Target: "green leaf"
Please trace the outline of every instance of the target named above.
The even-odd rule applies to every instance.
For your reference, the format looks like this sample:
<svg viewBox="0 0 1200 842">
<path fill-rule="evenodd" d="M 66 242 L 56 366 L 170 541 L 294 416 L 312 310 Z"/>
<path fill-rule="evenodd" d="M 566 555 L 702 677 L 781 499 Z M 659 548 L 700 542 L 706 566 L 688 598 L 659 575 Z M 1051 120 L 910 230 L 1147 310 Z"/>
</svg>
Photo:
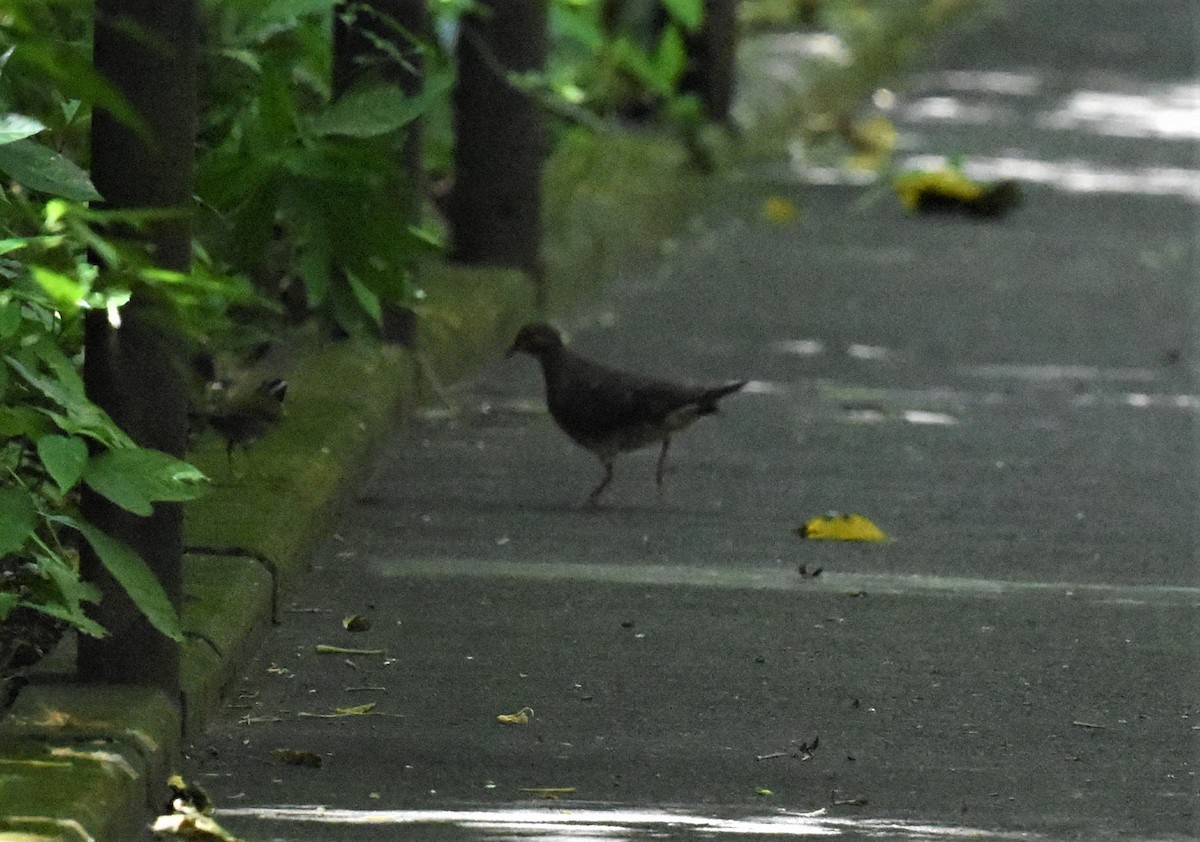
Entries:
<svg viewBox="0 0 1200 842">
<path fill-rule="evenodd" d="M 0 623 L 3 623 L 8 617 L 12 610 L 19 604 L 21 600 L 19 595 L 15 593 L 5 592 L 0 592 Z"/>
<path fill-rule="evenodd" d="M 297 260 L 297 272 L 304 283 L 307 303 L 310 308 L 319 307 L 326 299 L 332 282 L 331 265 L 331 257 L 325 240 L 313 239 L 304 244 L 304 249 Z"/>
<path fill-rule="evenodd" d="M 161 584 L 143 559 L 127 546 L 109 536 L 91 524 L 63 516 L 56 516 L 54 520 L 77 530 L 85 537 L 101 562 L 124 589 L 150 622 L 166 636 L 176 641 L 181 641 L 183 637 L 178 615 Z"/>
<path fill-rule="evenodd" d="M 36 242 L 40 238 L 6 238 L 0 240 L 0 255 L 6 254 L 27 247 Z"/>
<path fill-rule="evenodd" d="M 447 75 L 427 79 L 424 89 L 411 96 L 395 85 L 387 84 L 350 91 L 330 104 L 323 112 L 310 119 L 307 125 L 309 132 L 316 136 L 342 135 L 363 138 L 386 134 L 399 129 L 426 113 L 442 99 L 453 83 L 453 76 Z"/>
<path fill-rule="evenodd" d="M 34 118 L 19 114 L 0 114 L 0 145 L 6 144 L 32 136 L 45 129 L 44 125 Z"/>
<path fill-rule="evenodd" d="M 52 428 L 42 413 L 30 407 L 24 406 L 0 406 L 0 438 L 24 436 L 30 438 L 34 438 L 45 433 Z"/>
<path fill-rule="evenodd" d="M 316 136 L 341 135 L 363 138 L 378 136 L 401 128 L 421 115 L 429 107 L 426 97 L 407 95 L 396 85 L 383 85 L 347 93 L 332 103 L 320 114 L 311 119 L 308 124 L 309 132 Z"/>
<path fill-rule="evenodd" d="M 550 7 L 550 21 L 551 31 L 558 37 L 577 41 L 594 54 L 604 46 L 605 34 L 593 15 L 588 14 L 588 9 L 554 3 Z"/>
<path fill-rule="evenodd" d="M 274 20 L 287 19 L 312 14 L 327 14 L 339 0 L 272 0 L 260 17 L 264 20 Z"/>
<path fill-rule="evenodd" d="M 41 376 L 28 369 L 23 363 L 11 355 L 5 358 L 9 364 L 27 383 L 43 395 L 64 408 L 71 406 L 84 398 L 82 392 L 77 392 L 71 387 L 75 384 L 65 384 L 61 381 L 48 379 Z"/>
<path fill-rule="evenodd" d="M 613 56 L 620 66 L 634 75 L 638 80 L 656 93 L 664 95 L 670 95 L 670 89 L 663 86 L 653 61 L 642 49 L 627 38 L 623 36 L 614 41 L 612 47 Z"/>
<path fill-rule="evenodd" d="M 704 12 L 704 0 L 661 0 L 663 6 L 667 11 L 673 21 L 689 32 L 694 31 L 699 28 L 703 20 Z"/>
<path fill-rule="evenodd" d="M 73 625 L 81 631 L 97 638 L 105 637 L 108 633 L 100 624 L 88 617 L 78 605 L 68 606 L 52 603 L 36 603 L 23 600 L 20 604 L 25 607 L 35 610 Z"/>
<path fill-rule="evenodd" d="M 37 452 L 47 471 L 63 493 L 73 488 L 83 474 L 88 462 L 88 451 L 86 443 L 81 438 L 56 435 L 46 435 L 37 440 Z"/>
<path fill-rule="evenodd" d="M 35 503 L 29 492 L 20 487 L 0 488 L 0 557 L 15 552 L 24 546 L 28 535 L 36 528 L 38 515 Z"/>
<path fill-rule="evenodd" d="M 345 277 L 355 299 L 364 312 L 376 326 L 382 326 L 382 308 L 379 296 L 352 272 L 346 271 Z"/>
<path fill-rule="evenodd" d="M 32 277 L 61 310 L 72 312 L 77 310 L 87 291 L 86 285 L 69 275 L 41 266 L 30 266 L 30 273 Z"/>
<path fill-rule="evenodd" d="M 659 44 L 654 56 L 654 64 L 655 74 L 662 90 L 673 91 L 676 87 L 686 67 L 687 62 L 686 47 L 679 29 L 675 27 L 667 27 L 663 33 Z"/>
<path fill-rule="evenodd" d="M 51 336 L 42 336 L 38 342 L 30 344 L 30 349 L 36 357 L 63 386 L 72 395 L 85 400 L 85 387 L 76 362 L 67 355 L 63 348 L 59 346 Z"/>
<path fill-rule="evenodd" d="M 22 308 L 21 301 L 11 298 L 0 306 L 0 340 L 6 339 L 14 334 L 23 322 Z"/>
<path fill-rule="evenodd" d="M 89 401 L 84 393 L 82 382 L 65 356 L 47 341 L 35 346 L 33 350 L 54 372 L 55 378 L 42 377 L 29 369 L 19 360 L 12 356 L 6 357 L 7 362 L 28 384 L 65 410 L 65 415 L 46 409 L 38 408 L 45 416 L 51 418 L 64 432 L 85 434 L 109 446 L 133 446 L 129 438 L 102 409 Z"/>
<path fill-rule="evenodd" d="M 76 201 L 94 201 L 102 198 L 95 188 L 86 172 L 68 159 L 47 147 L 29 139 L 22 139 L 0 146 L 0 170 L 27 188 Z"/>
<path fill-rule="evenodd" d="M 78 571 L 63 558 L 55 556 L 42 556 L 39 560 L 39 567 L 54 584 L 68 605 L 76 605 L 84 601 L 96 603 L 101 600 L 101 592 L 97 586 L 80 578 Z"/>
<path fill-rule="evenodd" d="M 18 54 L 28 66 L 25 72 L 40 80 L 47 90 L 53 90 L 57 96 L 89 102 L 93 109 L 104 108 L 125 126 L 131 128 L 148 144 L 154 141 L 145 122 L 113 86 L 97 72 L 92 62 L 90 46 L 85 39 L 65 39 L 52 26 L 40 29 L 33 28 L 21 33 L 21 49 Z M 13 6 L 9 2 L 5 8 Z"/>
<path fill-rule="evenodd" d="M 95 491 L 120 506 L 138 515 L 147 516 L 153 512 L 151 503 L 160 501 L 175 502 L 196 499 L 203 491 L 204 475 L 190 464 L 160 451 L 141 448 L 119 448 L 109 450 L 89 460 L 83 475 L 84 482 Z"/>
<path fill-rule="evenodd" d="M 122 508 L 140 516 L 147 517 L 153 514 L 153 503 L 138 480 L 101 459 L 113 451 L 108 451 L 90 462 L 82 480 L 95 491 Z"/>
</svg>

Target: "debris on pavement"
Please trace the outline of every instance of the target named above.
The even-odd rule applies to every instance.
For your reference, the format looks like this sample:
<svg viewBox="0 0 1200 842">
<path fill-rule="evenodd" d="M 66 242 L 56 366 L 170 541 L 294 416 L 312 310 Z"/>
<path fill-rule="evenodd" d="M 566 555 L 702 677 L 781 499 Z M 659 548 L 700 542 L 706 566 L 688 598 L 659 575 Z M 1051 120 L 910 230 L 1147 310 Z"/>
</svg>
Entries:
<svg viewBox="0 0 1200 842">
<path fill-rule="evenodd" d="M 344 618 L 342 622 L 343 628 L 347 631 L 353 633 L 364 632 L 370 629 L 372 624 L 369 618 L 359 614 L 351 614 Z"/>
<path fill-rule="evenodd" d="M 1009 180 L 987 183 L 975 182 L 959 169 L 948 166 L 938 170 L 907 172 L 895 177 L 893 187 L 902 205 L 909 211 L 924 214 L 960 214 L 968 216 L 997 218 L 1005 215 L 1021 202 L 1021 192 L 1016 183 Z"/>
<path fill-rule="evenodd" d="M 515 713 L 511 714 L 502 714 L 497 716 L 497 721 L 502 724 L 507 724 L 511 725 L 518 724 L 522 725 L 528 724 L 534 714 L 533 709 L 527 706 L 520 709 Z"/>
<path fill-rule="evenodd" d="M 576 787 L 531 787 L 529 788 L 521 788 L 521 792 L 532 794 L 544 799 L 555 800 L 562 796 L 576 793 Z"/>
<path fill-rule="evenodd" d="M 310 751 L 280 748 L 272 751 L 272 757 L 279 762 L 287 765 L 318 769 L 323 766 L 323 756 Z"/>
<path fill-rule="evenodd" d="M 225 831 L 212 817 L 213 805 L 206 792 L 198 786 L 186 783 L 181 775 L 175 774 L 168 778 L 167 785 L 171 792 L 171 798 L 166 808 L 167 812 L 157 817 L 151 826 L 151 831 L 159 838 L 175 837 L 203 842 L 239 842 L 238 838 Z"/>
<path fill-rule="evenodd" d="M 778 196 L 772 196 L 763 201 L 760 212 L 761 216 L 765 221 L 777 224 L 785 224 L 796 220 L 799 216 L 799 211 L 795 203 L 786 198 Z"/>
<path fill-rule="evenodd" d="M 335 654 L 361 656 L 379 656 L 386 655 L 386 649 L 359 649 L 349 648 L 325 644 L 318 644 L 315 648 L 316 654 Z"/>
</svg>

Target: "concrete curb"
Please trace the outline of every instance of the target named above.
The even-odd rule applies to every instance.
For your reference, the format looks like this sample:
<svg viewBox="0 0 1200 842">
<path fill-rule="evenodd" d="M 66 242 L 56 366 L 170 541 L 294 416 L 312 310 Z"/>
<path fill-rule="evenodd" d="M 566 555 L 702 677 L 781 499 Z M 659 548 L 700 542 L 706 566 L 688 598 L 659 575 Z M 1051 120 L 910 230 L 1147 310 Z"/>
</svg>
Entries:
<svg viewBox="0 0 1200 842">
<path fill-rule="evenodd" d="M 197 734 L 278 610 L 280 595 L 305 571 L 310 552 L 327 533 L 345 494 L 352 489 L 379 438 L 430 394 L 429 372 L 443 383 L 461 380 L 498 355 L 535 310 L 534 287 L 519 271 L 435 265 L 425 268 L 426 295 L 416 351 L 365 343 L 309 341 L 291 371 L 285 423 L 230 468 L 221 449 L 211 445 L 190 458 L 215 480 L 213 491 L 187 508 L 182 713 L 158 691 L 148 688 L 77 685 L 66 675 L 35 678 L 0 722 L 0 842 L 70 839 L 123 842 L 144 835 L 148 816 L 164 807 L 180 734 Z M 631 261 L 653 257 L 662 238 L 678 228 L 701 184 L 678 145 L 661 137 L 569 137 L 546 168 L 546 247 L 549 311 L 561 311 Z"/>
</svg>

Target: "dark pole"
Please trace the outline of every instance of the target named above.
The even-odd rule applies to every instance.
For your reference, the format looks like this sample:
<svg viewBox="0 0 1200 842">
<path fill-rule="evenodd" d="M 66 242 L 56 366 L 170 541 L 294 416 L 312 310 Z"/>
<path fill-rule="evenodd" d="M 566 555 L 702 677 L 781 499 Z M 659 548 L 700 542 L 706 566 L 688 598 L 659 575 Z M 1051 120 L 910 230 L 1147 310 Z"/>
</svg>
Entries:
<svg viewBox="0 0 1200 842">
<path fill-rule="evenodd" d="M 738 31 L 737 20 L 738 0 L 705 0 L 703 21 L 699 30 L 687 37 L 688 68 L 681 82 L 682 92 L 696 94 L 702 103 L 706 118 L 713 123 L 727 124 L 734 92 L 736 53 Z"/>
<path fill-rule="evenodd" d="M 149 129 L 144 136 L 100 108 L 93 114 L 92 176 L 106 208 L 188 208 L 192 194 L 197 24 L 196 0 L 96 0 L 94 50 L 96 69 L 122 94 Z M 176 361 L 177 343 L 153 306 L 137 296 L 121 312 L 120 326 L 110 323 L 105 312 L 91 312 L 86 319 L 84 376 L 87 393 L 139 444 L 182 457 L 186 443 L 186 398 Z M 80 638 L 77 670 L 82 681 L 144 684 L 159 687 L 173 699 L 179 698 L 179 647 L 151 626 L 89 550 L 83 553 L 83 576 L 101 586 L 104 599 L 93 615 L 111 633 L 104 639 Z M 182 509 L 179 504 L 157 504 L 151 517 L 134 516 L 86 490 L 82 502 L 84 515 L 92 523 L 136 550 L 154 571 L 177 609 L 180 602 Z M 142 243 L 156 266 L 184 271 L 190 267 L 190 221 L 183 215 L 141 231 L 122 230 L 114 233 Z"/>
<path fill-rule="evenodd" d="M 522 269 L 540 283 L 541 178 L 545 147 L 541 112 L 537 101 L 511 84 L 507 74 L 543 70 L 547 51 L 547 0 L 481 0 L 482 9 L 463 18 L 457 47 L 458 77 L 453 94 L 455 141 L 455 174 L 447 206 L 452 242 L 451 257 L 461 263 L 494 265 Z"/>
</svg>

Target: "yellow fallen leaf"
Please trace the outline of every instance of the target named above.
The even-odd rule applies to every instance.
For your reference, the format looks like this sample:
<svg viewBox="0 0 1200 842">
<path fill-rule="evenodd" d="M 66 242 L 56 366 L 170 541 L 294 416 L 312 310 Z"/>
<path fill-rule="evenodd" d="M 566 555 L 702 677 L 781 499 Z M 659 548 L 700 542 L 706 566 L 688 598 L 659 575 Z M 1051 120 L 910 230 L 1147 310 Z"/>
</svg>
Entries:
<svg viewBox="0 0 1200 842">
<path fill-rule="evenodd" d="M 316 713 L 301 711 L 297 713 L 297 717 L 308 718 L 325 718 L 329 719 L 368 714 L 373 712 L 378 704 L 374 702 L 356 706 L 337 708 L 331 713 Z"/>
<path fill-rule="evenodd" d="M 798 537 L 812 539 L 876 542 L 886 541 L 886 536 L 879 527 L 863 515 L 852 513 L 848 514 L 830 513 L 830 514 L 813 518 L 794 530 Z"/>
<path fill-rule="evenodd" d="M 893 188 L 903 206 L 911 212 L 936 213 L 960 213 L 980 217 L 995 217 L 1003 215 L 1021 202 L 1021 191 L 1015 182 L 1007 180 L 988 183 L 975 182 L 959 169 L 947 167 L 934 171 L 902 173 L 893 180 Z"/>
<path fill-rule="evenodd" d="M 503 724 L 528 724 L 534 713 L 531 707 L 524 707 L 515 713 L 511 714 L 502 714 L 497 716 L 497 721 Z"/>
<path fill-rule="evenodd" d="M 760 797 L 770 797 L 774 795 L 773 791 L 769 789 L 765 788 L 756 788 L 755 794 Z"/>
<path fill-rule="evenodd" d="M 969 202 L 977 200 L 983 192 L 982 186 L 969 178 L 960 170 L 948 168 L 931 171 L 913 171 L 900 174 L 894 179 L 893 188 L 906 210 L 917 211 L 923 198 L 931 194 L 958 201 Z"/>
<path fill-rule="evenodd" d="M 799 215 L 799 211 L 796 205 L 788 199 L 783 197 L 774 196 L 765 199 L 761 207 L 761 216 L 766 221 L 779 224 L 789 223 L 797 219 Z"/>
<path fill-rule="evenodd" d="M 352 715 L 362 715 L 370 712 L 375 708 L 377 703 L 373 702 L 355 706 L 335 709 L 336 714 L 349 716 Z"/>
</svg>

